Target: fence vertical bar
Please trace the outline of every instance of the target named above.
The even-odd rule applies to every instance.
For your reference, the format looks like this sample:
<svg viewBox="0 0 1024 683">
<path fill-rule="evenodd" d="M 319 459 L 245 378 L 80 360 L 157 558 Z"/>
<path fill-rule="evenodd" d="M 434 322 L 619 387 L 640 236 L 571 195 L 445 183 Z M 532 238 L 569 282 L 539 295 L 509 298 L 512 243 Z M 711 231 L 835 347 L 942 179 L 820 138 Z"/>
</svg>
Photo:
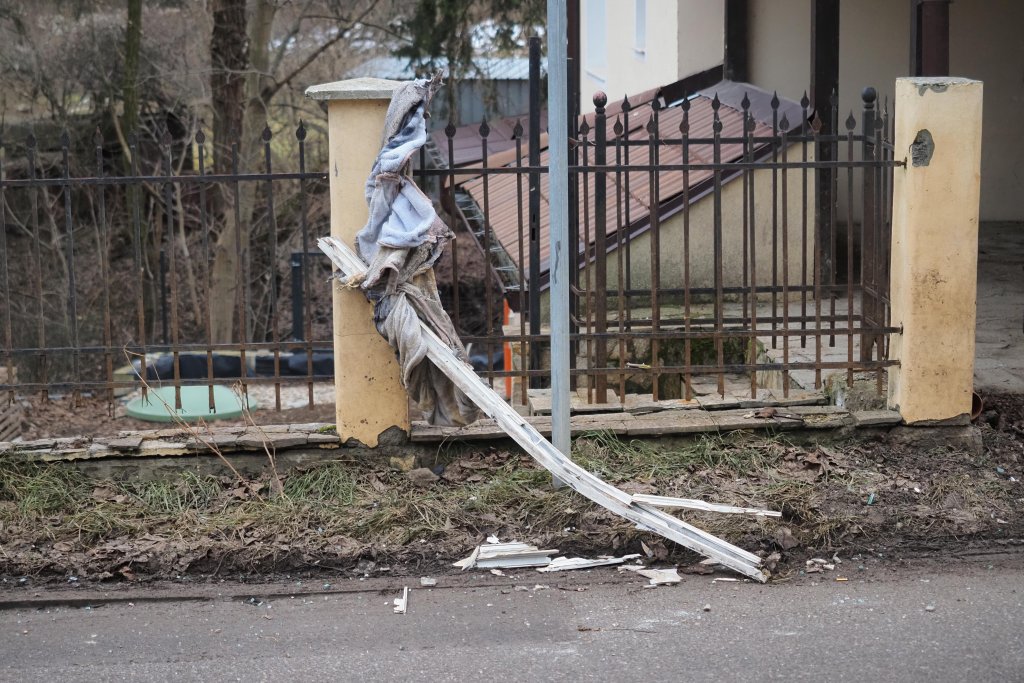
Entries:
<svg viewBox="0 0 1024 683">
<path fill-rule="evenodd" d="M 238 330 L 238 345 L 240 360 L 240 375 L 239 379 L 242 404 L 248 405 L 247 368 L 246 345 L 247 338 L 248 302 L 246 294 L 248 279 L 245 264 L 247 259 L 248 243 L 243 245 L 241 225 L 242 220 L 241 211 L 241 196 L 239 178 L 239 144 L 235 141 L 231 146 L 232 190 L 234 218 L 236 270 L 236 298 Z"/>
<path fill-rule="evenodd" d="M 34 260 L 34 286 L 37 305 L 36 328 L 36 335 L 39 351 L 39 371 L 40 381 L 43 386 L 41 393 L 42 400 L 48 400 L 48 370 L 47 366 L 45 316 L 44 300 L 42 280 L 44 269 L 41 254 L 41 234 L 39 222 L 39 188 L 34 186 L 30 194 L 30 206 L 31 210 Z M 26 152 L 29 172 L 28 179 L 33 182 L 36 176 L 36 163 L 37 141 L 34 133 L 29 133 L 26 144 Z"/>
<path fill-rule="evenodd" d="M 111 315 L 109 286 L 103 286 L 102 300 L 104 364 L 108 412 L 112 417 L 114 409 L 114 401 Z M 100 184 L 96 187 L 99 229 L 99 242 L 98 246 L 101 276 L 101 281 L 106 284 L 110 282 L 109 275 L 109 231 L 106 212 L 106 196 L 104 184 Z M 105 175 L 103 160 L 103 138 L 98 126 L 94 135 L 96 177 L 102 179 Z M 2 212 L 2 202 L 0 202 L 0 212 Z"/>
<path fill-rule="evenodd" d="M 74 224 L 72 218 L 72 206 L 70 172 L 70 137 L 68 131 L 64 130 L 60 138 L 62 162 L 64 222 L 67 235 L 66 256 L 68 275 L 68 312 L 71 334 L 73 375 L 75 384 L 72 393 L 74 406 L 78 406 L 81 398 L 81 367 L 75 262 Z"/>
<path fill-rule="evenodd" d="M 816 230 L 814 248 L 813 278 L 815 323 L 814 329 L 815 359 L 814 367 L 815 377 L 814 389 L 819 389 L 821 385 L 822 336 L 823 330 L 822 326 L 823 286 L 825 259 L 823 251 L 825 247 L 820 230 Z M 820 133 L 817 128 L 812 131 L 813 147 L 816 151 L 821 149 Z M 820 203 L 820 192 L 815 189 L 816 202 Z M 821 175 L 820 171 L 814 175 L 816 182 L 820 182 Z M 820 220 L 822 216 L 821 211 L 816 209 L 816 217 Z"/>
<path fill-rule="evenodd" d="M 715 166 L 713 173 L 713 247 L 715 303 L 714 309 L 715 323 L 714 344 L 716 353 L 718 378 L 717 382 L 719 395 L 724 398 L 725 394 L 724 357 L 723 335 L 724 331 L 724 254 L 721 193 L 722 189 L 722 172 L 720 166 L 722 162 L 722 142 L 721 137 L 723 126 L 720 116 L 720 102 L 717 92 L 712 101 L 713 119 L 712 127 L 713 133 L 713 162 Z"/>
<path fill-rule="evenodd" d="M 483 195 L 483 216 L 482 220 L 484 263 L 484 290 L 487 321 L 485 331 L 487 338 L 485 345 L 487 360 L 486 375 L 489 387 L 494 388 L 494 377 L 492 357 L 493 352 L 494 316 L 493 285 L 492 234 L 489 185 L 490 177 L 488 170 L 488 139 L 490 132 L 490 128 L 486 120 L 481 123 L 479 130 L 481 141 L 481 147 Z"/>
<path fill-rule="evenodd" d="M 781 161 L 782 165 L 781 182 L 781 213 L 782 287 L 782 301 L 783 335 L 782 339 L 783 351 L 783 394 L 784 398 L 789 398 L 790 382 L 789 364 L 790 360 L 789 271 L 789 241 L 788 184 L 789 175 L 788 164 L 788 134 L 790 123 L 787 116 L 783 115 L 781 122 Z"/>
<path fill-rule="evenodd" d="M 540 39 L 534 36 L 530 41 L 529 86 L 529 118 L 528 163 L 531 168 L 528 179 L 529 257 L 529 299 L 530 359 L 529 370 L 540 370 L 542 362 L 542 355 L 539 341 L 542 327 L 541 314 L 541 290 L 540 281 L 541 265 L 540 228 L 541 189 L 540 173 L 537 169 L 540 165 L 541 106 L 540 91 Z M 542 379 L 530 377 L 531 388 L 539 388 Z"/>
<path fill-rule="evenodd" d="M 585 331 L 584 335 L 588 368 L 586 393 L 588 404 L 593 402 L 594 376 L 591 372 L 594 358 L 593 337 L 594 309 L 593 279 L 592 274 L 594 255 L 594 249 L 591 233 L 592 218 L 591 209 L 591 185 L 593 173 L 588 171 L 581 174 L 583 221 L 583 268 L 582 287 L 576 288 L 575 295 L 583 297 L 585 313 Z M 577 147 L 582 149 L 582 167 L 587 169 L 591 166 L 590 149 L 592 143 L 590 139 L 591 126 L 585 120 L 579 128 L 579 135 Z M 571 293 L 573 289 L 571 281 L 568 286 Z"/>
<path fill-rule="evenodd" d="M 839 171 L 837 166 L 832 166 L 829 170 L 829 207 L 829 251 L 826 261 L 829 265 L 830 278 L 827 283 L 830 306 L 830 327 L 829 346 L 834 348 L 836 341 L 834 330 L 836 325 L 836 299 L 838 295 L 838 285 L 836 260 L 837 256 L 837 236 L 836 226 L 838 218 L 838 177 Z M 830 161 L 837 161 L 839 156 L 839 144 L 840 136 L 838 122 L 838 95 L 834 90 L 829 98 L 830 108 L 829 114 L 831 121 L 828 144 L 830 151 Z"/>
<path fill-rule="evenodd" d="M 661 400 L 661 393 L 659 384 L 660 374 L 660 345 L 658 335 L 660 331 L 660 217 L 659 208 L 660 204 L 659 177 L 657 170 L 659 163 L 659 124 L 658 120 L 659 106 L 658 100 L 654 99 L 651 103 L 652 113 L 647 125 L 648 141 L 648 156 L 651 169 L 649 173 L 650 201 L 650 265 L 651 329 L 652 335 L 650 344 L 652 377 L 652 400 Z"/>
<path fill-rule="evenodd" d="M 6 171 L 4 167 L 6 150 L 2 137 L 0 137 L 0 286 L 2 286 L 2 297 L 4 313 L 4 336 L 5 364 L 7 375 L 4 383 L 9 385 L 7 403 L 12 404 L 15 399 L 15 371 L 13 357 L 13 338 L 9 273 L 9 263 L 6 230 L 6 196 L 4 186 L 5 175 Z"/>
<path fill-rule="evenodd" d="M 139 178 L 138 141 L 136 133 L 132 132 L 128 137 L 132 183 L 129 187 L 129 198 L 132 216 L 135 272 L 138 279 L 136 286 L 136 313 L 138 329 L 138 340 L 140 369 L 139 374 L 142 379 L 147 379 L 147 342 L 145 304 L 145 266 L 143 258 L 143 237 L 141 215 L 141 182 Z M 142 381 L 142 399 L 148 401 L 148 384 Z"/>
<path fill-rule="evenodd" d="M 162 164 L 166 179 L 163 184 L 162 195 L 164 204 L 166 249 L 169 254 L 170 270 L 171 343 L 172 347 L 174 398 L 174 409 L 180 411 L 182 407 L 181 392 L 180 354 L 177 279 L 177 251 L 174 235 L 174 217 L 172 205 L 173 182 L 169 179 L 173 176 L 171 137 L 169 131 L 165 130 L 161 137 Z"/>
<path fill-rule="evenodd" d="M 625 404 L 626 399 L 625 372 L 627 357 L 625 330 L 625 316 L 626 304 L 624 278 L 624 244 L 628 239 L 628 226 L 623 221 L 623 208 L 629 199 L 622 190 L 623 183 L 622 156 L 623 149 L 622 138 L 624 129 L 621 116 L 616 116 L 613 132 L 615 139 L 615 174 L 616 242 L 617 318 L 616 322 L 617 332 L 616 347 L 619 365 L 618 382 L 618 395 L 620 404 Z"/>
<path fill-rule="evenodd" d="M 862 189 L 861 256 L 861 315 L 863 328 L 879 326 L 878 305 L 878 288 L 876 275 L 877 251 L 877 236 L 875 226 L 875 166 L 866 164 L 863 169 Z M 864 162 L 876 160 L 876 149 L 874 145 L 875 129 L 875 102 L 877 95 L 874 88 L 864 88 L 862 95 L 863 108 L 861 157 Z M 873 332 L 863 331 L 860 338 L 860 362 L 870 362 L 876 337 Z"/>
<path fill-rule="evenodd" d="M 772 193 L 772 216 L 771 220 L 772 230 L 771 288 L 772 327 L 771 348 L 777 348 L 778 290 L 778 264 L 779 260 L 778 211 L 779 206 L 778 195 L 778 170 L 777 166 L 779 153 L 779 109 L 780 101 L 776 91 L 770 102 L 772 113 L 771 153 L 772 167 L 771 179 Z"/>
<path fill-rule="evenodd" d="M 528 237 L 524 220 L 524 210 L 523 173 L 517 172 L 515 177 L 517 196 L 518 260 L 517 265 L 519 316 L 519 342 L 518 347 L 520 359 L 520 403 L 524 406 L 528 406 L 529 369 L 527 347 L 533 346 L 534 342 L 528 343 L 526 337 L 527 287 L 525 266 L 526 248 Z M 515 144 L 515 160 L 516 168 L 521 171 L 523 162 L 523 135 L 524 131 L 521 121 L 517 120 L 513 130 L 513 136 Z M 529 211 L 527 207 L 527 219 Z"/>
<path fill-rule="evenodd" d="M 632 106 L 627 97 L 624 96 L 621 107 L 623 122 L 622 148 L 623 186 L 624 209 L 622 225 L 627 233 L 624 240 L 625 247 L 624 264 L 624 288 L 626 292 L 631 292 L 632 286 L 632 272 L 631 247 L 632 241 L 629 234 L 631 223 L 631 204 L 632 196 L 630 186 L 630 125 L 629 116 Z M 632 331 L 632 294 L 628 293 L 626 298 L 624 327 L 628 331 Z M 629 355 L 633 352 L 635 348 L 632 335 L 627 343 Z"/>
<path fill-rule="evenodd" d="M 854 197 L 854 170 L 851 165 L 847 170 L 847 190 L 846 243 L 846 263 L 847 335 L 847 380 L 848 386 L 852 387 L 854 376 L 853 364 L 854 360 L 854 292 L 855 276 L 853 211 Z M 851 111 L 845 123 L 847 132 L 847 160 L 852 163 L 855 159 L 854 132 L 856 125 L 855 117 Z"/>
<path fill-rule="evenodd" d="M 309 303 L 304 307 L 303 314 L 304 343 L 306 358 L 307 393 L 307 404 L 312 407 L 315 401 L 314 396 L 314 382 L 313 347 L 311 285 L 311 271 L 308 219 L 308 203 L 306 183 L 306 165 L 305 158 L 307 130 L 301 118 L 295 133 L 298 153 L 299 187 L 300 210 L 299 215 L 302 246 L 302 284 L 303 300 Z"/>
<path fill-rule="evenodd" d="M 278 248 L 276 212 L 275 210 L 272 174 L 272 152 L 271 148 L 272 132 L 268 124 L 262 132 L 265 171 L 268 177 L 266 181 L 266 196 L 268 216 L 267 222 L 269 234 L 268 249 L 270 260 L 269 286 L 270 294 L 270 328 L 269 340 L 273 345 L 274 384 L 275 410 L 281 411 L 281 393 L 280 342 L 278 324 L 277 290 L 278 268 Z"/>
<path fill-rule="evenodd" d="M 810 237 L 808 217 L 808 170 L 805 166 L 801 171 L 801 328 L 803 333 L 801 337 L 801 348 L 806 348 L 807 337 L 806 333 L 808 316 L 807 308 L 808 304 L 808 250 Z M 808 160 L 808 113 L 809 101 L 806 91 L 800 100 L 801 114 L 800 136 L 801 140 L 801 160 L 805 165 Z"/>
<path fill-rule="evenodd" d="M 757 365 L 759 357 L 759 340 L 757 334 L 759 300 L 757 292 L 757 235 L 755 195 L 756 177 L 753 169 L 748 169 L 747 173 L 749 177 L 747 188 L 749 195 L 746 204 L 749 215 L 747 222 L 749 227 L 750 259 L 750 275 L 749 282 L 751 303 L 750 316 L 750 336 L 749 353 L 751 397 L 757 397 Z M 744 157 L 748 163 L 752 163 L 754 159 L 755 140 L 754 135 L 756 127 L 755 119 L 749 112 L 744 115 Z"/>
<path fill-rule="evenodd" d="M 605 337 L 607 330 L 607 175 L 604 170 L 598 170 L 594 180 L 595 208 L 595 274 L 594 279 L 596 351 L 594 361 L 598 370 L 595 379 L 595 386 L 597 403 L 607 403 L 607 376 L 604 371 L 607 365 L 607 341 Z M 607 124 L 605 110 L 607 95 L 600 91 L 594 95 L 593 101 L 595 105 L 595 166 L 601 169 L 607 164 Z"/>
<path fill-rule="evenodd" d="M 207 191 L 208 183 L 202 180 L 206 174 L 206 152 L 205 147 L 206 137 L 201 128 L 196 134 L 195 141 L 197 146 L 199 182 L 199 210 L 203 257 L 203 276 L 205 297 L 204 328 L 206 343 L 206 367 L 208 411 L 213 414 L 216 409 L 214 387 L 212 320 L 212 294 L 211 276 L 210 231 L 209 218 L 207 210 Z"/>
<path fill-rule="evenodd" d="M 691 269 L 690 174 L 689 167 L 690 161 L 690 116 L 691 103 L 689 97 L 685 97 L 681 104 L 682 116 L 679 127 L 681 138 L 681 156 L 683 167 L 683 263 L 684 329 L 685 334 L 684 345 L 684 387 L 683 398 L 688 401 L 693 399 L 692 376 L 692 353 L 691 322 L 692 303 L 691 282 Z M 746 192 L 743 199 L 746 200 Z"/>
</svg>

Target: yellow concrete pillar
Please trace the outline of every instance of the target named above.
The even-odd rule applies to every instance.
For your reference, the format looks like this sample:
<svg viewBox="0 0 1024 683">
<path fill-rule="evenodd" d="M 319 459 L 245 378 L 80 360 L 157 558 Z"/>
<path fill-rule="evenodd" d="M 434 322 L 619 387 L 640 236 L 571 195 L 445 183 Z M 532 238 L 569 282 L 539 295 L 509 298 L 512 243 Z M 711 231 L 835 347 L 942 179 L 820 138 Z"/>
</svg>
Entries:
<svg viewBox="0 0 1024 683">
<path fill-rule="evenodd" d="M 375 329 L 372 318 L 372 306 L 360 291 L 336 286 L 333 292 L 333 335 L 337 432 L 343 440 L 353 438 L 370 447 L 377 446 L 383 433 L 396 427 L 408 434 L 410 428 L 407 393 L 401 383 L 400 369 L 394 351 Z M 369 78 L 360 78 L 313 86 L 306 90 L 306 97 L 327 102 L 331 236 L 353 247 L 356 233 L 367 223 L 368 211 L 364 196 L 364 185 L 381 146 L 385 115 L 393 92 L 401 82 Z"/>
<path fill-rule="evenodd" d="M 982 82 L 954 77 L 898 78 L 895 93 L 895 158 L 906 160 L 906 167 L 894 171 L 891 270 L 891 318 L 893 326 L 903 326 L 902 334 L 892 335 L 890 356 L 901 363 L 889 372 L 889 406 L 899 411 L 907 424 L 962 419 L 971 409 L 975 339 L 982 104 Z"/>
</svg>

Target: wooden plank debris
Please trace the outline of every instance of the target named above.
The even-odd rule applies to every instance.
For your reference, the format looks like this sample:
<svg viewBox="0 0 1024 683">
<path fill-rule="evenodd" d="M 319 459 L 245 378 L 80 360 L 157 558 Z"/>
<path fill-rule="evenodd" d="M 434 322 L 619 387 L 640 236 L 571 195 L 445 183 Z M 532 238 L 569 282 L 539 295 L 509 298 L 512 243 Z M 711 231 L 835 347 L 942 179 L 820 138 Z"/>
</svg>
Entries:
<svg viewBox="0 0 1024 683">
<path fill-rule="evenodd" d="M 427 326 L 421 323 L 421 332 L 426 343 L 428 358 L 535 460 L 552 473 L 555 478 L 601 506 L 641 527 L 704 555 L 716 559 L 724 566 L 764 583 L 768 577 L 760 571 L 761 558 L 693 526 L 654 507 L 633 502 L 632 497 L 577 465 L 556 448 L 478 377 L 470 365 L 459 360 L 447 345 Z M 365 274 L 367 265 L 344 243 L 329 237 L 318 239 L 318 245 L 346 279 Z"/>
<path fill-rule="evenodd" d="M 721 504 L 711 503 L 694 499 L 677 498 L 642 494 L 635 494 L 631 497 L 634 503 L 640 503 L 658 507 L 691 509 L 712 512 L 738 514 L 750 514 L 763 517 L 781 517 L 781 512 L 773 511 L 764 509 L 739 507 Z"/>
</svg>

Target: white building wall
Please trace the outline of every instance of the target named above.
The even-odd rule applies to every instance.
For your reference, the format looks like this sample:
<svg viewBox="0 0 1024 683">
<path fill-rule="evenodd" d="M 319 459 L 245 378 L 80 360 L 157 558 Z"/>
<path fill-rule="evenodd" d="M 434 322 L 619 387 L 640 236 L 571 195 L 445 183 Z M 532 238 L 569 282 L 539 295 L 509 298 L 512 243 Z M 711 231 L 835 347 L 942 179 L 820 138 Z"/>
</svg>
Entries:
<svg viewBox="0 0 1024 683">
<path fill-rule="evenodd" d="M 611 101 L 621 100 L 625 95 L 642 92 L 677 80 L 678 54 L 677 3 L 672 0 L 645 0 L 646 30 L 641 32 L 645 39 L 645 46 L 636 46 L 637 30 L 637 4 L 644 0 L 582 0 L 580 8 L 581 18 L 581 111 L 590 113 L 594 109 L 592 98 L 596 90 L 604 91 Z M 603 38 L 593 35 L 594 17 L 599 15 L 603 7 L 605 34 Z"/>
<path fill-rule="evenodd" d="M 1019 134 L 1020 111 L 1024 102 L 1024 35 L 1024 3 L 1017 0 L 961 0 L 950 5 L 950 74 L 982 80 L 985 85 L 982 162 L 981 220 L 1024 220 L 1024 137 Z M 878 90 L 880 106 L 893 101 L 895 78 L 910 74 L 910 9 L 906 3 L 889 0 L 848 0 L 840 4 L 840 122 L 852 109 L 860 120 L 862 89 L 870 84 Z M 750 82 L 798 101 L 810 84 L 810 0 L 750 0 Z"/>
<path fill-rule="evenodd" d="M 724 52 L 724 0 L 678 0 L 678 62 L 675 80 L 713 68 L 722 64 Z"/>
</svg>

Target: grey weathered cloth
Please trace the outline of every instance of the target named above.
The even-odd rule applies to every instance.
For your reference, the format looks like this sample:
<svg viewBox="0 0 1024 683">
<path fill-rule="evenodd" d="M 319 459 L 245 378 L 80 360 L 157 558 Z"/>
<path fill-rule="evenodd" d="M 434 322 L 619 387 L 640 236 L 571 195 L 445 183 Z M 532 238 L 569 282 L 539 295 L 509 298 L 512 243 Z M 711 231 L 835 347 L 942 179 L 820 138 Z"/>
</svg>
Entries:
<svg viewBox="0 0 1024 683">
<path fill-rule="evenodd" d="M 361 286 L 374 305 L 374 319 L 377 329 L 397 351 L 404 384 L 430 423 L 437 425 L 466 425 L 477 419 L 478 409 L 433 363 L 425 362 L 426 350 L 419 322 L 423 320 L 465 362 L 467 356 L 449 317 L 441 305 L 432 268 L 452 237 L 451 231 L 438 217 L 431 201 L 406 174 L 412 157 L 426 141 L 426 112 L 441 82 L 439 76 L 409 82 L 396 89 L 387 112 L 382 146 L 366 184 L 365 195 L 369 208 L 369 220 L 356 237 L 356 250 L 370 266 Z"/>
</svg>

